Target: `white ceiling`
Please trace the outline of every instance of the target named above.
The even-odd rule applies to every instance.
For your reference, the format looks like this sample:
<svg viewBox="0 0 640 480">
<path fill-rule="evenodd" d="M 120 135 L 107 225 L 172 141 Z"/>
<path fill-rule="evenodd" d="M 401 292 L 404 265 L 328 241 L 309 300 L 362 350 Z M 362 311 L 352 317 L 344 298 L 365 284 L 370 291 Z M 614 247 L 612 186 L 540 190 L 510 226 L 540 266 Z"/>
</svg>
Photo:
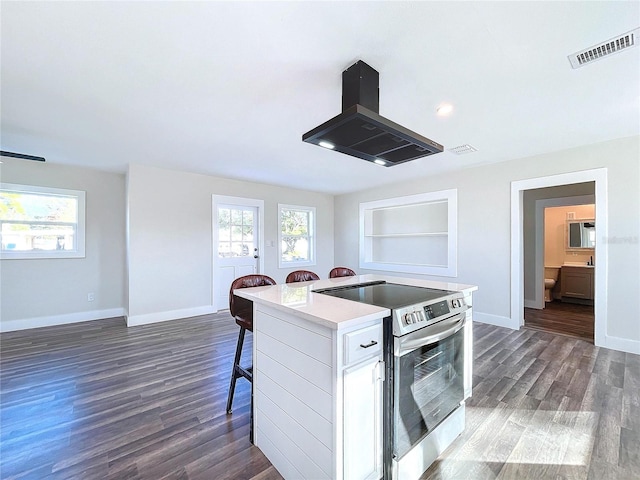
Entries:
<svg viewBox="0 0 640 480">
<path fill-rule="evenodd" d="M 49 162 L 125 172 L 129 162 L 333 193 L 349 192 L 468 166 L 503 161 L 633 135 L 640 133 L 640 47 L 624 51 L 574 71 L 566 56 L 640 26 L 640 2 L 247 2 L 1 2 L 1 150 L 44 156 Z M 387 168 L 301 142 L 302 134 L 341 112 L 341 72 L 360 58 L 380 72 L 380 114 L 449 148 L 468 143 L 480 150 L 460 157 L 448 152 Z M 453 103 L 455 110 L 450 117 L 437 117 L 434 109 L 443 102 Z"/>
</svg>

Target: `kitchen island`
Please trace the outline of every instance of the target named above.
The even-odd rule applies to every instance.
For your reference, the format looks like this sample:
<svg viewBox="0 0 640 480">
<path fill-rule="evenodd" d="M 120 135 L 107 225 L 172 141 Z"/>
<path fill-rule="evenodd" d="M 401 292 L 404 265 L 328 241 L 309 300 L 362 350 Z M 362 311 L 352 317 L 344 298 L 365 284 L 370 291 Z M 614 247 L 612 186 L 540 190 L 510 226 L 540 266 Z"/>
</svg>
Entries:
<svg viewBox="0 0 640 480">
<path fill-rule="evenodd" d="M 254 302 L 253 382 L 254 394 L 254 442 L 285 478 L 342 479 L 377 479 L 383 476 L 382 393 L 384 376 L 382 320 L 392 314 L 387 308 L 337 298 L 313 292 L 319 289 L 378 281 L 464 292 L 467 303 L 471 306 L 471 293 L 477 286 L 376 275 L 362 275 L 307 282 L 237 290 L 235 294 Z"/>
</svg>

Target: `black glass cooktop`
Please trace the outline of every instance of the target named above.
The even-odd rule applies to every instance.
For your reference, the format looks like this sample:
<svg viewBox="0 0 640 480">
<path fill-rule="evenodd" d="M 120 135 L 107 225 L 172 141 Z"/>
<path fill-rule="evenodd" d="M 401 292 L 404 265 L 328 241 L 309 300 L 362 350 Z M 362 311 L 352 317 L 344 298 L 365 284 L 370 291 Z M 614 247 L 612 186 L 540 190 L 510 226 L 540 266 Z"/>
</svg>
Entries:
<svg viewBox="0 0 640 480">
<path fill-rule="evenodd" d="M 342 287 L 336 287 L 314 290 L 315 293 L 319 293 L 363 303 L 380 306 L 391 309 L 396 309 L 440 298 L 455 292 L 428 288 L 404 285 L 382 282 L 371 282 L 371 283 L 351 285 Z"/>
</svg>

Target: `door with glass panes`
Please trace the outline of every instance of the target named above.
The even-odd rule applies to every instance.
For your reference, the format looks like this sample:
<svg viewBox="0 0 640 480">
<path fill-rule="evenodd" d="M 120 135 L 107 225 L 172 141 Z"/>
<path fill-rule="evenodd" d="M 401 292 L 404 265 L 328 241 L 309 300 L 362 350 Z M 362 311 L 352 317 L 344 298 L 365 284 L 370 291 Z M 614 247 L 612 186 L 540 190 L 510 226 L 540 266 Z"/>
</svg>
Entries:
<svg viewBox="0 0 640 480">
<path fill-rule="evenodd" d="M 215 218 L 214 217 L 216 231 L 214 236 L 215 240 L 215 292 L 217 309 L 223 309 L 228 308 L 228 302 L 229 288 L 234 279 L 244 275 L 259 273 L 258 208 L 254 206 L 226 204 L 217 204 Z"/>
</svg>

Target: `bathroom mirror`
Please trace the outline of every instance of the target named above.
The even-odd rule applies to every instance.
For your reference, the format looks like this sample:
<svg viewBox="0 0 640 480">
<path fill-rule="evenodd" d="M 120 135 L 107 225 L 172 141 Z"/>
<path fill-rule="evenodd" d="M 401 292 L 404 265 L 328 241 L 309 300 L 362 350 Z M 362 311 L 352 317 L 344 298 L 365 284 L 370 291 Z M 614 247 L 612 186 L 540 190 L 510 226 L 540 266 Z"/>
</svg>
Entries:
<svg viewBox="0 0 640 480">
<path fill-rule="evenodd" d="M 567 235 L 568 243 L 567 245 L 568 249 L 595 249 L 595 220 L 591 219 L 583 219 L 581 220 L 572 220 L 567 222 Z"/>
</svg>

